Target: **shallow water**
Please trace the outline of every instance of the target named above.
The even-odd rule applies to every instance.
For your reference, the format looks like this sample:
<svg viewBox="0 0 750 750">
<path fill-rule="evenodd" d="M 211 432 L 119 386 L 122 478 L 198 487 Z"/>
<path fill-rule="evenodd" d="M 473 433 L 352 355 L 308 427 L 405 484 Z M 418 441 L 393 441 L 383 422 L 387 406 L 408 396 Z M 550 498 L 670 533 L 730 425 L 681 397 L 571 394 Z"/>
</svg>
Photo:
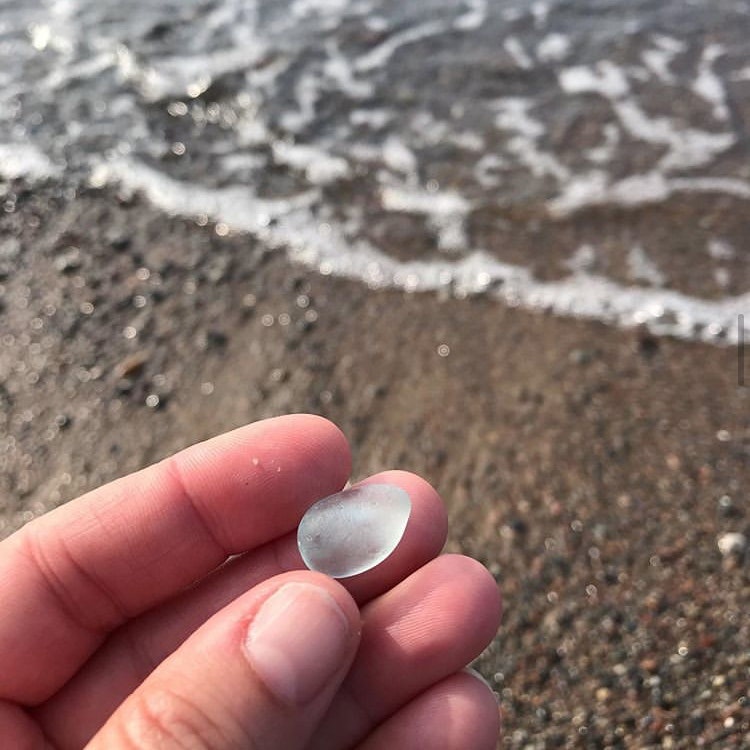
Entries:
<svg viewBox="0 0 750 750">
<path fill-rule="evenodd" d="M 330 0 L 175 2 L 67 0 L 6 2 L 0 8 L 0 174 L 38 179 L 50 174 L 71 182 L 120 183 L 124 189 L 141 190 L 166 211 L 212 218 L 253 234 L 316 272 L 352 277 L 371 287 L 493 295 L 502 303 L 586 317 L 620 325 L 644 324 L 657 333 L 732 343 L 738 339 L 737 316 L 750 320 L 750 164 L 746 126 L 750 115 L 750 2 L 610 1 L 540 2 L 439 1 L 417 3 Z"/>
</svg>

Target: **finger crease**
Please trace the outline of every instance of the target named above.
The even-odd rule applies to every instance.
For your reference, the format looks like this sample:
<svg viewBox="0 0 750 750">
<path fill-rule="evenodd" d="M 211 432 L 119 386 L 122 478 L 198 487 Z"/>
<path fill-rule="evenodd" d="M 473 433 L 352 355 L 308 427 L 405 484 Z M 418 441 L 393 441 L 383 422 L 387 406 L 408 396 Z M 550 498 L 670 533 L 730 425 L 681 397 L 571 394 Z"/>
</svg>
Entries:
<svg viewBox="0 0 750 750">
<path fill-rule="evenodd" d="M 345 681 L 340 688 L 339 695 L 343 697 L 358 716 L 360 721 L 361 730 L 359 736 L 356 741 L 359 742 L 365 735 L 369 731 L 374 727 L 380 724 L 384 719 L 383 717 L 377 719 L 368 709 L 368 700 L 360 700 L 349 682 Z"/>
<path fill-rule="evenodd" d="M 62 554 L 65 563 L 73 572 L 73 578 L 85 584 L 79 588 L 91 587 L 96 594 L 93 599 L 82 602 L 80 596 L 72 595 L 74 587 L 64 582 L 71 577 L 58 574 L 59 565 L 52 564 L 42 542 L 36 534 L 30 532 L 26 537 L 26 550 L 29 558 L 39 572 L 43 582 L 56 601 L 59 608 L 73 624 L 82 629 L 99 636 L 103 635 L 126 620 L 128 616 L 124 608 L 103 582 L 79 563 L 67 547 L 63 537 L 58 539 L 59 547 L 54 551 L 56 555 Z M 93 600 L 99 606 L 91 606 Z"/>
<path fill-rule="evenodd" d="M 139 632 L 131 626 L 125 626 L 118 631 L 114 639 L 121 638 L 125 649 L 126 649 L 131 667 L 134 675 L 139 683 L 143 681 L 148 675 L 152 673 L 165 657 L 159 658 L 147 647 L 143 634 Z"/>
<path fill-rule="evenodd" d="M 164 469 L 173 479 L 177 484 L 179 491 L 187 502 L 187 505 L 197 520 L 199 527 L 204 535 L 220 553 L 223 558 L 227 558 L 232 553 L 221 541 L 215 532 L 204 511 L 201 504 L 189 489 L 181 469 L 177 460 L 172 456 L 163 462 Z"/>
</svg>

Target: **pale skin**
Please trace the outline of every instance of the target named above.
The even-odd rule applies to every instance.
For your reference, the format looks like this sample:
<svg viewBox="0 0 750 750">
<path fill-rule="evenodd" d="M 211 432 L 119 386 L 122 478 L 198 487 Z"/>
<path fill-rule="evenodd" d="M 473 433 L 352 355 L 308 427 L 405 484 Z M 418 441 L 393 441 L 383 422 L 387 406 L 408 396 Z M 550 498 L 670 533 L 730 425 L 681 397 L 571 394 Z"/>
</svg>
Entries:
<svg viewBox="0 0 750 750">
<path fill-rule="evenodd" d="M 440 555 L 447 533 L 446 509 L 435 491 L 423 479 L 405 472 L 387 471 L 364 480 L 399 485 L 409 493 L 413 509 L 404 537 L 394 553 L 376 568 L 340 582 L 305 569 L 296 547 L 295 528 L 307 507 L 344 486 L 351 469 L 349 446 L 338 428 L 320 417 L 294 415 L 251 424 L 190 448 L 140 472 L 115 481 L 34 520 L 0 544 L 0 744 L 20 750 L 90 748 L 172 748 L 275 750 L 411 750 L 494 750 L 500 729 L 496 699 L 486 685 L 462 669 L 493 639 L 500 620 L 500 596 L 493 578 L 479 563 L 458 555 Z M 261 659 L 257 643 L 267 602 L 282 589 L 296 596 L 293 622 L 274 620 L 273 633 L 290 630 L 295 642 L 278 657 Z M 333 613 L 335 641 L 321 634 L 323 612 Z"/>
</svg>

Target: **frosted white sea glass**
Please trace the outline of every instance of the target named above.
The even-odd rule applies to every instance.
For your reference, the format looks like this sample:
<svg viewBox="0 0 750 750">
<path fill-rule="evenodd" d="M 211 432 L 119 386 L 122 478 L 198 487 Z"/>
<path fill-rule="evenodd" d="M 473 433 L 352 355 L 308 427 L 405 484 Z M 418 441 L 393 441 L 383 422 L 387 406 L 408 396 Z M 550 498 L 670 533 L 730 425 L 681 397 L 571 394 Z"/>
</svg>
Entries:
<svg viewBox="0 0 750 750">
<path fill-rule="evenodd" d="M 411 502 L 407 491 L 393 485 L 383 484 L 368 484 L 340 492 L 318 501 L 307 510 L 298 527 L 297 541 L 301 555 L 307 567 L 338 579 L 353 576 L 375 567 L 391 554 L 403 536 L 411 510 Z"/>
</svg>

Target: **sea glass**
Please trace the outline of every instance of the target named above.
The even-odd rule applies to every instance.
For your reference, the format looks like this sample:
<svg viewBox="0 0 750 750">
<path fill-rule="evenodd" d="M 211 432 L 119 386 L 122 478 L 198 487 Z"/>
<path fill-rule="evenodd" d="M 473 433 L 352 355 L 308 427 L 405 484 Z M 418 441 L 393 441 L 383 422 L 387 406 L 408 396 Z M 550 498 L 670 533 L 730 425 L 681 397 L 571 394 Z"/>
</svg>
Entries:
<svg viewBox="0 0 750 750">
<path fill-rule="evenodd" d="M 411 510 L 411 501 L 407 492 L 399 487 L 386 484 L 364 484 L 327 497 L 317 502 L 308 509 L 299 524 L 297 538 L 299 550 L 307 567 L 335 578 L 345 578 L 371 569 L 387 558 L 396 548 L 404 533 Z"/>
</svg>

